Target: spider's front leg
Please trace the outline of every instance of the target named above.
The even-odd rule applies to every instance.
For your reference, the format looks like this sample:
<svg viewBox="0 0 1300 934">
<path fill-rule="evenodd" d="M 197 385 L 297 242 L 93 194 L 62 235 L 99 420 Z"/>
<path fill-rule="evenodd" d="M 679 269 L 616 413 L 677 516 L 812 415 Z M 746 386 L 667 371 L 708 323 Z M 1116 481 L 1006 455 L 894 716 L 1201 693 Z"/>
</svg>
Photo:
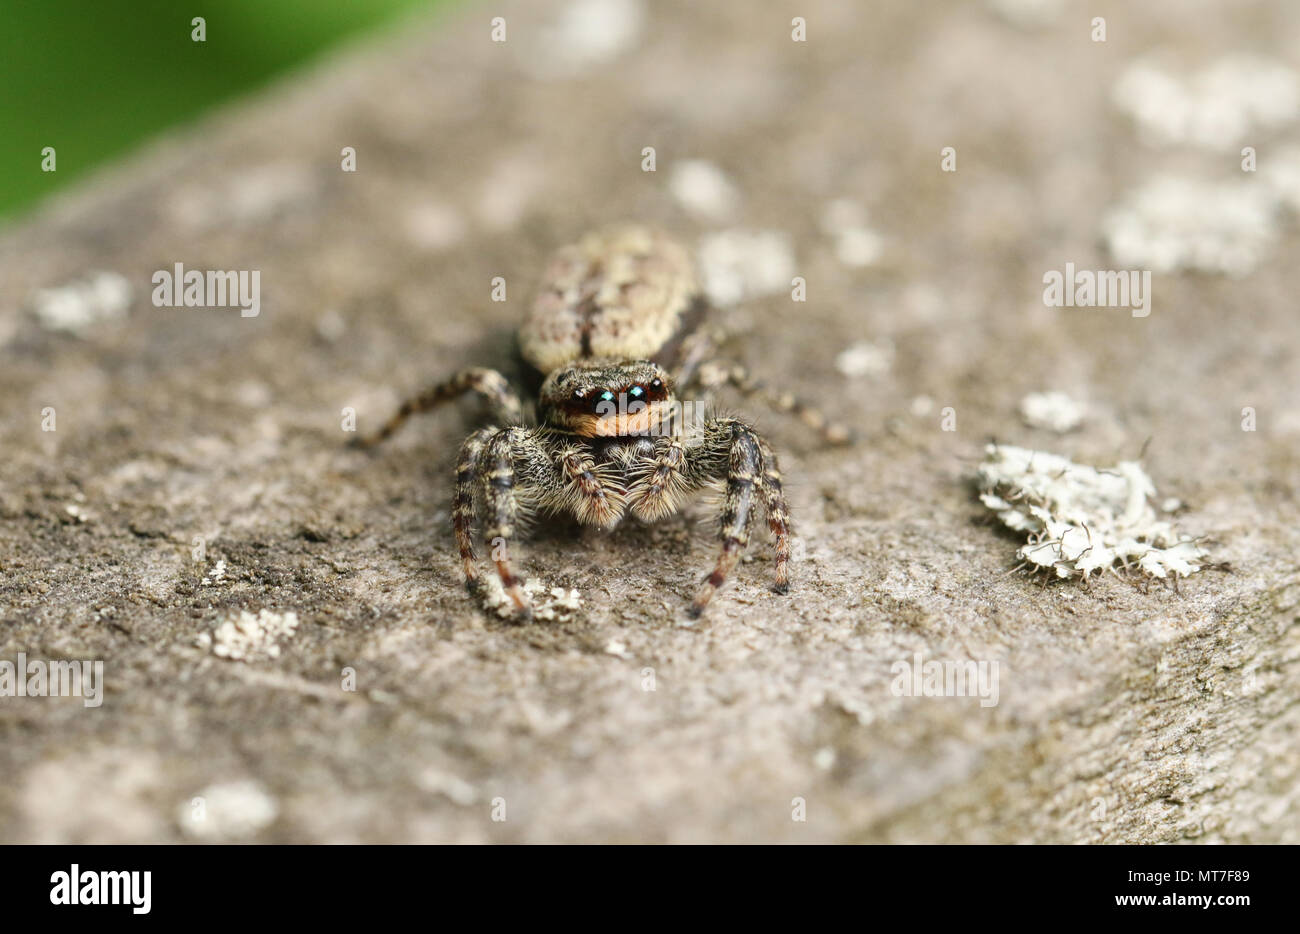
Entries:
<svg viewBox="0 0 1300 934">
<path fill-rule="evenodd" d="M 371 436 L 354 439 L 353 444 L 358 447 L 371 447 L 385 440 L 398 430 L 411 416 L 429 411 L 466 393 L 473 392 L 484 398 L 489 404 L 494 420 L 510 425 L 520 424 L 523 418 L 521 402 L 503 375 L 492 369 L 474 367 L 463 370 L 449 379 L 430 386 L 419 394 L 404 401 L 399 408 L 377 432 Z"/>
<path fill-rule="evenodd" d="M 452 514 L 453 528 L 460 556 L 467 589 L 474 596 L 482 587 L 477 568 L 473 536 L 473 525 L 475 517 L 475 489 L 479 479 L 479 473 L 484 448 L 496 432 L 496 428 L 484 428 L 472 433 L 462 445 L 457 461 L 455 492 Z"/>
<path fill-rule="evenodd" d="M 622 500 L 617 491 L 605 485 L 598 468 L 584 452 L 563 445 L 547 430 L 514 427 L 481 429 L 464 443 L 458 464 L 453 524 L 468 586 L 472 594 L 481 589 L 475 559 L 472 525 L 474 520 L 476 488 L 484 511 L 483 536 L 505 593 L 514 605 L 517 618 L 527 619 L 532 612 L 520 578 L 514 572 L 509 548 L 518 539 L 522 523 L 534 510 L 575 512 L 584 523 L 605 524 L 622 513 Z"/>
<path fill-rule="evenodd" d="M 485 513 L 483 536 L 488 545 L 503 589 L 515 607 L 517 617 L 523 619 L 531 617 L 531 606 L 523 590 L 520 578 L 515 575 L 510 557 L 510 544 L 518 538 L 522 507 L 534 506 L 540 493 L 557 485 L 559 481 L 544 442 L 537 431 L 518 427 L 496 430 L 485 444 L 481 463 L 476 467 Z"/>
<path fill-rule="evenodd" d="M 775 589 L 780 593 L 788 592 L 789 516 L 775 456 L 766 442 L 753 429 L 736 419 L 718 418 L 706 422 L 702 439 L 686 453 L 694 485 L 702 485 L 710 479 L 725 479 L 726 487 L 720 530 L 722 549 L 713 570 L 702 582 L 688 611 L 692 617 L 698 617 L 739 561 L 747 544 L 756 499 L 762 500 L 775 541 Z"/>
</svg>

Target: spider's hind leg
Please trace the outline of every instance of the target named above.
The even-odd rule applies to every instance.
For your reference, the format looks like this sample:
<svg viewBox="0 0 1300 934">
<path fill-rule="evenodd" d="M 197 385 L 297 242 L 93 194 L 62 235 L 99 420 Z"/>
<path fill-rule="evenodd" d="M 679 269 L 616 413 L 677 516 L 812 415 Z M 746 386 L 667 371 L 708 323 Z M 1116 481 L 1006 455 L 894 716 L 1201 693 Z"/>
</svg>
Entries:
<svg viewBox="0 0 1300 934">
<path fill-rule="evenodd" d="M 769 528 L 774 540 L 774 591 L 783 594 L 789 592 L 789 581 L 788 564 L 790 556 L 790 517 L 782 486 L 780 473 L 776 456 L 767 441 L 760 436 L 756 436 L 762 458 L 762 482 L 761 487 Z"/>
<path fill-rule="evenodd" d="M 832 421 L 820 410 L 787 393 L 774 391 L 763 382 L 753 377 L 743 365 L 727 361 L 711 361 L 701 364 L 693 382 L 703 389 L 712 389 L 726 385 L 735 389 L 744 396 L 758 399 L 776 410 L 794 415 L 810 428 L 819 433 L 827 443 L 838 445 L 851 444 L 855 439 L 854 433 L 847 427 Z"/>
<path fill-rule="evenodd" d="M 354 439 L 353 446 L 370 448 L 394 434 L 411 416 L 429 411 L 466 393 L 474 392 L 488 401 L 494 420 L 507 425 L 522 424 L 522 404 L 506 378 L 496 370 L 476 367 L 463 370 L 446 380 L 429 386 L 419 394 L 404 401 L 399 408 L 375 434 Z"/>
</svg>

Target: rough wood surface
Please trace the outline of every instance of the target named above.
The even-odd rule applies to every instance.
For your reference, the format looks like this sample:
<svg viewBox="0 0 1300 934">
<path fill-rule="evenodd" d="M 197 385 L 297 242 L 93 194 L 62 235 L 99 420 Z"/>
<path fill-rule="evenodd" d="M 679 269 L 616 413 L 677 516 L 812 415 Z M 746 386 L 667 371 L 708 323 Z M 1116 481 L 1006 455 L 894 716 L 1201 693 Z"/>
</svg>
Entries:
<svg viewBox="0 0 1300 934">
<path fill-rule="evenodd" d="M 1177 169 L 1231 178 L 1239 156 L 1147 147 L 1108 96 L 1119 71 L 1159 46 L 1195 65 L 1245 47 L 1295 62 L 1300 10 L 1284 2 L 1242 8 L 1101 2 L 1019 27 L 982 4 L 655 3 L 622 52 L 559 75 L 535 74 L 557 45 L 557 3 L 478 5 L 352 52 L 162 142 L 0 234 L 0 612 L 0 657 L 103 659 L 107 691 L 99 709 L 74 699 L 0 698 L 0 839 L 7 841 L 809 841 L 1300 842 L 1300 547 L 1296 233 L 1291 223 L 1249 277 L 1156 274 L 1152 312 L 1043 307 L 1044 270 L 1113 267 L 1098 237 L 1105 212 L 1148 178 Z M 799 423 L 753 411 L 780 449 L 803 553 L 789 597 L 769 594 L 763 540 L 701 622 L 685 628 L 683 608 L 715 545 L 695 520 L 601 534 L 547 529 L 526 547 L 528 573 L 580 590 L 585 605 L 571 620 L 516 627 L 484 617 L 462 593 L 448 522 L 453 452 L 473 420 L 470 406 L 420 420 L 373 457 L 344 448 L 343 407 L 374 427 L 404 394 L 469 362 L 508 366 L 511 338 L 548 252 L 594 226 L 628 218 L 659 224 L 689 241 L 727 227 L 784 231 L 809 290 L 803 306 L 780 294 L 736 305 L 737 352 L 759 375 L 834 410 L 864 435 L 852 450 L 823 449 Z M 1232 568 L 1146 591 L 1117 579 L 1054 586 L 1010 572 L 1017 540 L 989 522 L 964 479 L 990 436 L 1104 466 L 1140 453 L 1161 492 L 1188 504 L 1178 523 Z M 190 268 L 261 270 L 261 314 L 152 306 L 150 276 L 180 261 Z M 77 282 L 99 269 L 124 275 L 135 293 L 127 314 L 64 334 L 29 313 L 36 290 Z M 915 657 L 999 662 L 999 702 L 894 696 L 892 664 Z M 202 639 L 240 610 L 298 614 L 277 658 L 222 659 Z M 674 164 L 692 157 L 720 166 L 740 196 L 730 217 L 701 221 L 668 193 Z M 884 253 L 864 269 L 842 264 L 820 220 L 829 201 L 860 201 Z M 1038 389 L 1062 389 L 1093 404 L 1093 418 L 1065 438 L 1022 425 L 1017 401 Z M 862 340 L 893 342 L 888 373 L 850 379 L 832 365 L 840 350 Z M 1260 135 L 1261 160 L 1300 132 L 1295 124 Z M 507 17 L 508 42 L 490 42 L 490 16 Z M 1089 41 L 1092 15 L 1108 17 L 1108 41 Z M 791 17 L 808 19 L 808 42 L 791 42 Z M 957 172 L 940 171 L 942 147 L 957 147 Z M 340 172 L 342 147 L 356 147 L 358 171 Z M 509 301 L 489 300 L 494 276 L 507 278 Z M 657 147 L 657 172 L 640 170 L 644 146 Z M 1258 411 L 1258 431 L 1241 431 L 1242 407 Z M 954 407 L 957 431 L 939 430 L 943 406 Z M 41 431 L 44 408 L 56 409 L 57 431 Z"/>
</svg>

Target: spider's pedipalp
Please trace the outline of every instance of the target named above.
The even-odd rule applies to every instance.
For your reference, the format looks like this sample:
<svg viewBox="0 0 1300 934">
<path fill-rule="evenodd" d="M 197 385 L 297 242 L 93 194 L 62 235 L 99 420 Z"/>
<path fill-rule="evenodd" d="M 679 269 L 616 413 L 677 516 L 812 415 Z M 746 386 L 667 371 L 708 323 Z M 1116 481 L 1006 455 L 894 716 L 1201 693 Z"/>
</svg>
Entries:
<svg viewBox="0 0 1300 934">
<path fill-rule="evenodd" d="M 616 525 L 623 515 L 625 504 L 624 494 L 616 484 L 610 482 L 607 468 L 596 463 L 589 450 L 579 446 L 567 446 L 559 451 L 556 459 L 566 482 L 555 506 L 558 511 L 572 513 L 581 524 L 607 528 Z"/>
<path fill-rule="evenodd" d="M 630 508 L 634 515 L 646 522 L 655 522 L 677 511 L 690 488 L 685 472 L 687 464 L 685 443 L 680 436 L 667 436 L 656 439 L 653 459 L 642 460 L 634 470 L 630 496 Z"/>
</svg>

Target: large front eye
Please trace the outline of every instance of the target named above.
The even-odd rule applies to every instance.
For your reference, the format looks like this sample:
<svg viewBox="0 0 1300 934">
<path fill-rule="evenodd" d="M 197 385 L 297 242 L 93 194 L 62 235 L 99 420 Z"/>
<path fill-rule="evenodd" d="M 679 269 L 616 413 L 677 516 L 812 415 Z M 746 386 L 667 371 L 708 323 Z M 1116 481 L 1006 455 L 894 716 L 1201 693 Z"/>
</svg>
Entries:
<svg viewBox="0 0 1300 934">
<path fill-rule="evenodd" d="M 602 414 L 608 413 L 608 406 L 616 400 L 616 395 L 610 390 L 606 390 L 596 395 L 594 402 L 593 407 L 596 412 Z"/>
<path fill-rule="evenodd" d="M 644 387 L 639 385 L 637 385 L 630 388 L 628 392 L 629 396 L 635 401 L 644 400 L 646 391 Z"/>
</svg>

